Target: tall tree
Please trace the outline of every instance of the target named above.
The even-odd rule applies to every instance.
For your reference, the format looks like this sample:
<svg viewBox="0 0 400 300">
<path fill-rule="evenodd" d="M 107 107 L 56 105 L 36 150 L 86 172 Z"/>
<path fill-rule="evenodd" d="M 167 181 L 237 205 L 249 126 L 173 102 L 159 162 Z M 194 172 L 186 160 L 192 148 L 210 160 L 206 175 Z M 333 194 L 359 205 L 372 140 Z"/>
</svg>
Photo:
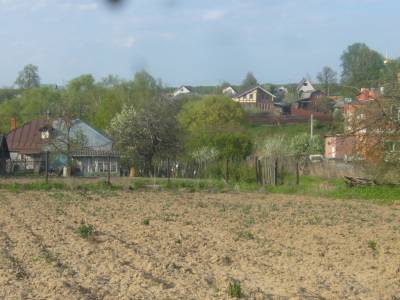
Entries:
<svg viewBox="0 0 400 300">
<path fill-rule="evenodd" d="M 248 72 L 245 78 L 242 83 L 242 89 L 245 90 L 253 87 L 259 84 L 257 80 L 252 72 Z"/>
<path fill-rule="evenodd" d="M 41 86 L 40 85 L 40 81 L 39 70 L 37 66 L 31 64 L 27 64 L 18 74 L 18 76 L 15 82 L 15 83 L 19 88 L 23 89 L 27 89 L 37 87 Z"/>
<path fill-rule="evenodd" d="M 119 113 L 112 119 L 109 130 L 110 136 L 113 136 L 116 146 L 124 156 L 125 160 L 131 164 L 134 158 L 138 158 L 144 162 L 144 171 L 147 176 L 151 174 L 153 158 L 157 157 L 161 158 L 174 157 L 179 150 L 178 130 L 175 116 L 177 112 L 177 106 L 172 102 L 159 96 L 151 99 L 141 108 L 125 105 L 120 113 Z"/>
<path fill-rule="evenodd" d="M 87 121 L 95 110 L 95 108 L 100 101 L 100 98 L 97 92 L 97 88 L 95 84 L 95 80 L 91 74 L 85 74 L 80 76 L 69 81 L 67 85 L 66 89 L 63 95 L 63 106 L 59 109 L 63 111 L 60 114 L 64 116 L 69 115 L 70 119 L 79 118 Z"/>
<path fill-rule="evenodd" d="M 355 43 L 347 48 L 343 53 L 341 57 L 343 71 L 342 74 L 342 82 L 343 84 L 359 88 L 365 87 L 367 88 L 378 84 L 380 79 L 382 69 L 384 68 L 384 59 L 382 55 L 371 49 L 366 44 L 360 43 Z"/>
<path fill-rule="evenodd" d="M 252 143 L 246 130 L 246 121 L 245 114 L 241 106 L 225 96 L 208 96 L 199 101 L 191 102 L 186 103 L 178 116 L 178 122 L 185 135 L 186 149 L 189 155 L 193 157 L 207 148 L 209 153 L 215 152 L 215 156 L 225 161 L 226 165 L 225 174 L 225 178 L 229 180 L 229 163 L 237 159 L 241 159 L 250 154 L 252 147 Z"/>
<path fill-rule="evenodd" d="M 322 71 L 317 74 L 317 79 L 319 82 L 323 87 L 325 93 L 329 96 L 330 94 L 331 86 L 337 83 L 337 74 L 331 67 L 327 66 L 325 66 L 322 70 Z"/>
</svg>

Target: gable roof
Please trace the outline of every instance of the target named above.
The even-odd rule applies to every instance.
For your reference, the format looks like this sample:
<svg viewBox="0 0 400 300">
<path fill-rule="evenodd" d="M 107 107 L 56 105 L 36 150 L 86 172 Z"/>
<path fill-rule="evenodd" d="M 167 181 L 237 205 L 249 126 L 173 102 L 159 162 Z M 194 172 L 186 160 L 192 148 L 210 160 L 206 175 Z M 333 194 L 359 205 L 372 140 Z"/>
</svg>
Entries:
<svg viewBox="0 0 400 300">
<path fill-rule="evenodd" d="M 44 127 L 49 125 L 49 121 L 45 119 L 37 119 L 30 122 L 26 123 L 21 127 L 15 129 L 8 133 L 7 137 L 7 141 L 8 147 L 10 152 L 20 152 L 24 154 L 37 154 L 42 152 L 42 148 L 44 144 L 41 137 L 40 129 Z"/>
<path fill-rule="evenodd" d="M 275 98 L 277 97 L 259 85 L 257 86 L 255 86 L 238 94 L 234 96 L 234 98 L 238 98 L 242 97 L 247 94 L 254 91 L 254 90 L 258 89 L 268 94 L 273 98 Z"/>
<path fill-rule="evenodd" d="M 186 88 L 188 91 L 193 92 L 193 87 L 188 85 L 183 85 L 181 86 L 175 90 L 178 91 L 182 88 Z"/>
<path fill-rule="evenodd" d="M 315 89 L 309 80 L 305 78 L 303 78 L 299 83 L 297 86 L 297 91 L 307 92 L 311 91 L 315 91 Z"/>
<path fill-rule="evenodd" d="M 13 130 L 7 135 L 7 142 L 10 152 L 18 152 L 24 154 L 38 154 L 43 152 L 43 148 L 46 144 L 46 141 L 43 141 L 41 137 L 41 130 L 47 127 L 54 128 L 56 131 L 61 132 L 65 131 L 65 122 L 61 119 L 51 121 L 44 119 L 37 119 L 30 122 L 26 123 L 21 127 Z M 112 147 L 112 141 L 84 122 L 78 119 L 74 119 L 71 131 L 71 137 L 81 132 L 85 135 L 88 143 L 87 148 L 90 148 L 94 150 L 109 151 Z"/>
<path fill-rule="evenodd" d="M 86 144 L 85 147 L 93 150 L 109 151 L 112 147 L 112 141 L 108 138 L 86 123 L 79 119 L 74 119 L 72 122 L 71 132 L 70 133 L 72 137 L 73 137 L 81 133 L 84 135 L 87 142 L 87 146 Z M 61 119 L 56 119 L 52 124 L 53 128 L 62 133 L 66 132 L 65 122 Z"/>
<path fill-rule="evenodd" d="M 222 90 L 225 91 L 230 89 L 237 93 L 238 92 L 233 86 L 229 85 L 230 86 L 227 86 Z"/>
</svg>

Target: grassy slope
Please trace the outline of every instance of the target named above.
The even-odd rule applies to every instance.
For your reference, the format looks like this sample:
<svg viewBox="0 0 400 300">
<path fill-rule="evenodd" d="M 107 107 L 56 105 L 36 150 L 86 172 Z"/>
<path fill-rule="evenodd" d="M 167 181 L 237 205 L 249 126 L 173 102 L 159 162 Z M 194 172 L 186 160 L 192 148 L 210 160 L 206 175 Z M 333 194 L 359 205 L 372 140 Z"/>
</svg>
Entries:
<svg viewBox="0 0 400 300">
<path fill-rule="evenodd" d="M 250 132 L 256 144 L 262 143 L 263 141 L 269 137 L 281 135 L 285 136 L 289 138 L 293 137 L 297 135 L 310 132 L 310 124 L 288 124 L 286 125 L 282 125 L 278 126 L 272 125 L 252 125 L 250 128 Z M 325 126 L 318 126 L 314 129 L 314 133 L 322 136 L 328 132 L 329 128 Z"/>
</svg>

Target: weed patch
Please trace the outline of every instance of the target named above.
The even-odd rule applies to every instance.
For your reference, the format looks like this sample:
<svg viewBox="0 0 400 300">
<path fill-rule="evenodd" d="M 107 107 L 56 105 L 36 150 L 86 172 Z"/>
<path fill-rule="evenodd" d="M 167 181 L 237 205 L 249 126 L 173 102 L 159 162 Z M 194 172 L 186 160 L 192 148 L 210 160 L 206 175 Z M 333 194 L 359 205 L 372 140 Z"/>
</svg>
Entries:
<svg viewBox="0 0 400 300">
<path fill-rule="evenodd" d="M 89 224 L 82 224 L 77 228 L 76 233 L 82 238 L 88 239 L 90 237 L 94 234 L 94 226 Z"/>
<path fill-rule="evenodd" d="M 228 295 L 233 298 L 242 298 L 243 295 L 240 283 L 238 280 L 233 280 L 229 283 L 228 290 Z"/>
</svg>

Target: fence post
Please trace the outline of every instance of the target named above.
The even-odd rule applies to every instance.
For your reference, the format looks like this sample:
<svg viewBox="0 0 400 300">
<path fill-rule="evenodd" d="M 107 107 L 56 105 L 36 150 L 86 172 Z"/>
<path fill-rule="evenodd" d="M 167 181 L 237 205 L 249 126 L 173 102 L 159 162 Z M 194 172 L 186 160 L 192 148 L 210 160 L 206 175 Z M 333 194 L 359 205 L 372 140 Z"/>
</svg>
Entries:
<svg viewBox="0 0 400 300">
<path fill-rule="evenodd" d="M 47 185 L 48 181 L 48 163 L 49 153 L 47 150 L 45 153 L 45 182 Z"/>
<path fill-rule="evenodd" d="M 274 182 L 273 180 L 275 186 L 279 185 L 278 184 L 278 159 L 275 159 L 274 164 L 274 180 L 273 178 Z"/>
<path fill-rule="evenodd" d="M 111 155 L 109 155 L 108 158 L 108 171 L 107 182 L 109 186 L 111 183 Z"/>
<path fill-rule="evenodd" d="M 256 183 L 258 184 L 260 183 L 259 176 L 258 162 L 258 158 L 256 157 L 255 157 L 255 165 L 256 179 Z"/>
<path fill-rule="evenodd" d="M 225 178 L 228 183 L 229 177 L 229 159 L 227 159 L 226 162 L 226 176 L 225 177 L 227 178 Z"/>
<path fill-rule="evenodd" d="M 299 163 L 300 162 L 296 161 L 296 185 L 299 185 L 300 178 L 299 173 Z"/>
<path fill-rule="evenodd" d="M 167 170 L 168 184 L 170 183 L 170 159 L 168 156 L 167 161 Z"/>
</svg>

